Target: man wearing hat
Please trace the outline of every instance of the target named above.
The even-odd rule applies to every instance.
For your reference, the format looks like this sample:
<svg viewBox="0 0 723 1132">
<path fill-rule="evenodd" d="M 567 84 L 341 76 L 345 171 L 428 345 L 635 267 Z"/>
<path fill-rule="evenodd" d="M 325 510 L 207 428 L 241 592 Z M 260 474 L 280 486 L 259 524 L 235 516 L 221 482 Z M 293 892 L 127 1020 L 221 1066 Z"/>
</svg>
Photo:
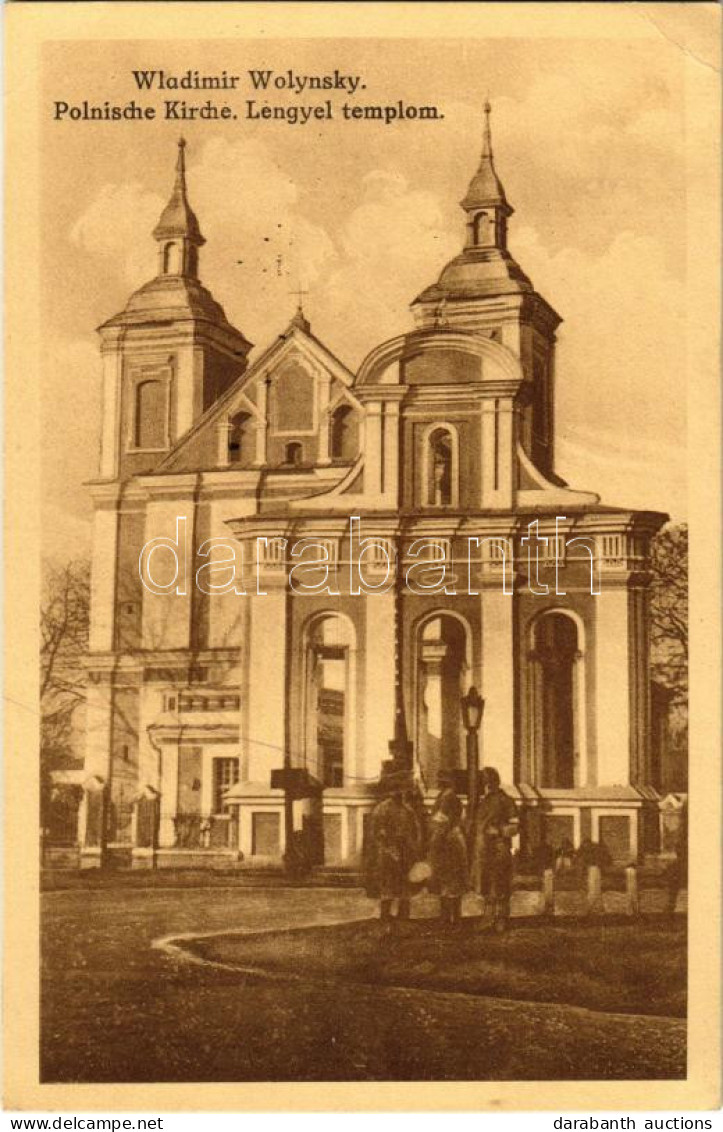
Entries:
<svg viewBox="0 0 723 1132">
<path fill-rule="evenodd" d="M 468 889 L 467 852 L 462 826 L 462 805 L 455 791 L 455 773 L 450 770 L 441 770 L 438 776 L 439 794 L 433 806 L 430 823 L 431 827 L 430 860 L 432 871 L 431 891 L 439 894 L 441 907 L 441 920 L 451 926 L 460 923 L 462 897 Z"/>
<path fill-rule="evenodd" d="M 483 897 L 486 907 L 493 913 L 495 929 L 500 932 L 506 929 L 509 916 L 512 885 L 512 865 L 511 838 L 518 832 L 519 824 L 515 801 L 501 789 L 499 772 L 493 767 L 486 767 L 482 770 L 481 779 L 483 794 L 478 804 L 474 827 L 471 831 L 471 874 L 474 889 Z"/>
<path fill-rule="evenodd" d="M 412 776 L 405 771 L 391 770 L 382 776 L 379 787 L 382 797 L 372 812 L 366 866 L 367 879 L 366 886 L 367 895 L 380 898 L 380 918 L 387 924 L 392 918 L 393 901 L 397 900 L 397 918 L 409 919 L 411 888 L 409 878 L 409 871 L 420 856 L 420 833 L 415 813 L 405 800 L 405 795 L 412 787 Z"/>
</svg>

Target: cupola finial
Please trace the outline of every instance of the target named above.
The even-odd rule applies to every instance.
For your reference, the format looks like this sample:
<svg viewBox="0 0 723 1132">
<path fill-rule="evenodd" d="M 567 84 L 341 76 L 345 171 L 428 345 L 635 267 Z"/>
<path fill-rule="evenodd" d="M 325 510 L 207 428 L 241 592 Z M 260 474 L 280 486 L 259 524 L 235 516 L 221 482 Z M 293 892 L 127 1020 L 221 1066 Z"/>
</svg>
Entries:
<svg viewBox="0 0 723 1132">
<path fill-rule="evenodd" d="M 186 191 L 185 170 L 185 149 L 187 144 L 185 139 L 182 135 L 178 141 L 178 150 L 176 166 L 176 185 L 185 195 Z"/>
<path fill-rule="evenodd" d="M 484 105 L 485 124 L 484 125 L 482 156 L 492 158 L 493 154 L 492 148 L 491 131 L 491 116 L 492 108 L 488 97 Z"/>
<path fill-rule="evenodd" d="M 184 137 L 179 137 L 174 186 L 169 200 L 153 233 L 160 246 L 160 274 L 198 278 L 198 249 L 206 242 L 200 231 L 198 221 L 188 201 L 186 179 L 185 156 L 186 141 Z"/>
<path fill-rule="evenodd" d="M 303 296 L 308 294 L 308 290 L 303 288 L 300 279 L 297 288 L 289 293 L 297 297 L 297 308 L 296 313 L 290 323 L 290 327 L 296 327 L 302 330 L 306 333 L 310 333 L 310 323 L 305 315 L 303 307 Z"/>
</svg>

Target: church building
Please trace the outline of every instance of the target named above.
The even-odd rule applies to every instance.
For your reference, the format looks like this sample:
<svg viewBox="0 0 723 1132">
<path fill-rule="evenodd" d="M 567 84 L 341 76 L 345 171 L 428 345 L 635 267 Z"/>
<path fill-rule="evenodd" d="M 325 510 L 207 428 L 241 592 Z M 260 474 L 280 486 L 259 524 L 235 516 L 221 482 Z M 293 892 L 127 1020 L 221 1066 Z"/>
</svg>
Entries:
<svg viewBox="0 0 723 1132">
<path fill-rule="evenodd" d="M 83 864 L 262 866 L 280 862 L 291 838 L 310 844 L 319 865 L 357 868 L 380 773 L 389 759 L 410 768 L 429 802 L 442 769 L 466 770 L 467 739 L 460 702 L 473 685 L 484 701 L 478 736 L 481 765 L 494 765 L 521 812 L 520 853 L 532 854 L 540 845 L 602 841 L 621 862 L 656 850 L 659 798 L 653 777 L 648 639 L 649 543 L 666 516 L 603 505 L 596 494 L 570 489 L 555 471 L 555 335 L 561 320 L 507 249 L 512 210 L 494 165 L 487 105 L 482 155 L 461 204 L 466 223 L 461 251 L 411 304 L 414 328 L 375 347 L 354 373 L 316 337 L 302 308 L 268 348 L 257 354 L 199 280 L 203 235 L 188 198 L 183 141 L 179 143 L 175 185 L 153 234 L 158 246 L 158 273 L 99 329 L 103 367 L 100 471 L 92 486 L 94 514 L 86 761 L 79 835 Z"/>
</svg>

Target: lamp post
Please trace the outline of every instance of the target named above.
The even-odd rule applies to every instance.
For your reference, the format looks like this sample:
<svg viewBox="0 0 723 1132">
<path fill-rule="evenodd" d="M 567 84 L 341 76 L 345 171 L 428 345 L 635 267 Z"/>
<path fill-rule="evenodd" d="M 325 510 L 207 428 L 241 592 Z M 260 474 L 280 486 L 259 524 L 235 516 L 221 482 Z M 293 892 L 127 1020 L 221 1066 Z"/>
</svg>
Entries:
<svg viewBox="0 0 723 1132">
<path fill-rule="evenodd" d="M 471 831 L 474 827 L 478 797 L 479 766 L 480 762 L 479 753 L 478 734 L 484 713 L 485 701 L 479 694 L 476 688 L 473 684 L 461 699 L 462 718 L 467 734 L 466 742 L 467 756 L 468 784 L 468 824 Z"/>
</svg>

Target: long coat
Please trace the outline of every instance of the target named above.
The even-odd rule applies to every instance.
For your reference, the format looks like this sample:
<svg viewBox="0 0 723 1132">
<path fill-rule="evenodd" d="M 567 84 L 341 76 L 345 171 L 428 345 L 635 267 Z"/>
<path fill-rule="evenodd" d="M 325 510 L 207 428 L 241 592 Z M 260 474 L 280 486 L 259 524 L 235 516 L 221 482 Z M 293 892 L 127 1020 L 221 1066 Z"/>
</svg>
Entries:
<svg viewBox="0 0 723 1132">
<path fill-rule="evenodd" d="M 420 833 L 416 816 L 408 804 L 392 796 L 380 801 L 372 812 L 369 835 L 365 849 L 365 884 L 367 895 L 384 899 L 390 899 L 408 896 L 412 890 L 408 877 L 409 871 L 420 856 Z"/>
<path fill-rule="evenodd" d="M 431 820 L 430 860 L 432 875 L 430 887 L 431 891 L 443 897 L 460 897 L 468 890 L 467 847 L 461 826 L 462 804 L 453 789 L 445 788 L 438 796 L 432 809 Z"/>
<path fill-rule="evenodd" d="M 512 884 L 511 837 L 518 823 L 516 806 L 513 799 L 500 789 L 484 795 L 479 801 L 472 836 L 471 867 L 471 879 L 474 890 L 485 897 L 509 898 Z"/>
</svg>

